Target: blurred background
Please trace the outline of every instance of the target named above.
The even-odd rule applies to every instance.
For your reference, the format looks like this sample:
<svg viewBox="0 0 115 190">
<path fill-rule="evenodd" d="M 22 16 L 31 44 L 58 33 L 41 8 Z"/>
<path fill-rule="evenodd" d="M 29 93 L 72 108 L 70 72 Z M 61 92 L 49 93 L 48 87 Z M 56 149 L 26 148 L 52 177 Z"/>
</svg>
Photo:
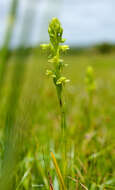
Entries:
<svg viewBox="0 0 115 190">
<path fill-rule="evenodd" d="M 114 20 L 115 14 L 114 8 L 115 6 L 115 1 L 113 0 L 71 0 L 72 1 L 66 0 L 54 0 L 56 1 L 50 0 L 16 0 L 15 7 L 11 8 L 13 1 L 11 0 L 0 0 L 0 34 L 1 38 L 0 39 L 0 46 L 4 45 L 5 36 L 8 25 L 8 21 L 10 25 L 14 20 L 14 24 L 10 43 L 10 47 L 15 48 L 19 47 L 20 45 L 29 46 L 34 46 L 38 45 L 42 41 L 48 41 L 48 35 L 47 31 L 48 25 L 49 20 L 53 17 L 58 17 L 61 21 L 64 28 L 64 35 L 68 40 L 68 44 L 72 46 L 85 46 L 98 44 L 106 42 L 109 43 L 115 43 L 115 18 Z M 17 9 L 13 11 L 16 11 L 15 16 L 11 9 Z"/>
<path fill-rule="evenodd" d="M 114 142 L 115 136 L 115 44 L 115 0 L 0 0 L 0 190 L 32 190 L 40 188 L 44 190 L 49 189 L 49 181 L 48 172 L 50 172 L 55 190 L 59 190 L 59 185 L 54 168 L 52 166 L 50 151 L 54 152 L 62 172 L 63 166 L 65 160 L 65 172 L 67 176 L 71 176 L 76 178 L 76 173 L 81 183 L 82 183 L 90 190 L 115 189 L 115 171 L 113 166 L 115 165 L 115 146 Z M 69 143 L 67 145 L 67 159 L 63 160 L 61 156 L 63 150 L 61 142 L 60 117 L 60 112 L 54 87 L 51 81 L 45 75 L 45 70 L 51 66 L 47 62 L 47 55 L 42 52 L 40 48 L 40 43 L 49 43 L 48 28 L 48 24 L 52 17 L 57 17 L 60 21 L 64 30 L 63 37 L 67 39 L 65 43 L 70 46 L 70 50 L 64 55 L 64 60 L 68 65 L 64 74 L 71 81 L 64 90 L 66 97 L 66 101 L 67 123 L 68 127 L 66 136 Z M 89 66 L 93 67 L 96 87 L 92 101 L 92 107 L 89 109 L 89 99 L 85 83 L 86 71 Z M 76 185 L 72 180 L 68 180 L 64 175 L 64 180 L 69 190 L 82 189 L 81 184 Z M 92 122 L 89 125 L 88 117 L 91 111 Z"/>
</svg>

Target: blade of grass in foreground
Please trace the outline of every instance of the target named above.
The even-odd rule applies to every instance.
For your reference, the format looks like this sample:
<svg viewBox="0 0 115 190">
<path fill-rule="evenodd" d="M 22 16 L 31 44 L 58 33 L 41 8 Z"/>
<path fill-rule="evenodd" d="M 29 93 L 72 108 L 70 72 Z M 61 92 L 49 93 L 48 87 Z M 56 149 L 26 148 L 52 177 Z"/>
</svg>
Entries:
<svg viewBox="0 0 115 190">
<path fill-rule="evenodd" d="M 0 88 L 2 88 L 5 77 L 5 74 L 7 70 L 7 66 L 8 58 L 9 48 L 13 32 L 15 22 L 16 18 L 17 8 L 19 0 L 12 0 L 11 2 L 11 6 L 8 18 L 7 26 L 5 34 L 5 36 L 2 48 L 0 52 Z M 1 94 L 1 89 L 0 92 Z"/>
<path fill-rule="evenodd" d="M 51 151 L 52 160 L 53 158 L 53 163 L 55 167 L 58 177 L 60 181 L 60 183 L 62 187 L 63 190 L 66 190 L 66 186 L 65 186 L 63 178 L 60 170 L 58 166 L 58 164 L 55 157 L 53 153 Z"/>
</svg>

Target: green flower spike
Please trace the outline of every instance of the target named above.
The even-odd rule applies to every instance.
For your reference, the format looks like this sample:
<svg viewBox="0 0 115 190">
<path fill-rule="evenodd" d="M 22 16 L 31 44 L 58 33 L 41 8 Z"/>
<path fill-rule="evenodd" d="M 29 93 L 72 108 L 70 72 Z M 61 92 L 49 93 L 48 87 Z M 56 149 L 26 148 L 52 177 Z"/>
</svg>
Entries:
<svg viewBox="0 0 115 190">
<path fill-rule="evenodd" d="M 92 67 L 90 66 L 89 65 L 86 71 L 86 75 L 85 80 L 86 88 L 88 95 L 87 104 L 88 102 L 87 109 L 87 124 L 88 128 L 91 128 L 93 125 L 93 105 L 94 97 L 96 89 L 96 83 L 94 75 L 94 71 Z"/>
<path fill-rule="evenodd" d="M 92 67 L 90 66 L 87 68 L 85 82 L 86 82 L 87 90 L 90 95 L 92 95 L 96 88 L 96 86 L 94 78 L 94 72 Z"/>
<path fill-rule="evenodd" d="M 49 24 L 48 30 L 50 41 L 50 43 L 48 44 L 42 44 L 41 46 L 43 50 L 47 50 L 49 55 L 48 56 L 48 61 L 52 66 L 53 67 L 52 70 L 47 70 L 46 73 L 49 77 L 50 75 L 52 79 L 53 77 L 53 81 L 56 88 L 57 93 L 60 106 L 61 112 L 61 127 L 64 129 L 66 127 L 65 120 L 65 112 L 63 100 L 62 95 L 63 88 L 65 84 L 66 83 L 70 81 L 66 78 L 67 77 L 62 76 L 62 72 L 64 67 L 68 65 L 66 63 L 65 65 L 63 61 L 60 57 L 61 54 L 65 52 L 69 49 L 69 46 L 67 45 L 60 45 L 60 44 L 65 42 L 65 39 L 62 38 L 63 33 L 63 29 L 60 22 L 57 18 L 52 18 L 51 22 Z"/>
</svg>

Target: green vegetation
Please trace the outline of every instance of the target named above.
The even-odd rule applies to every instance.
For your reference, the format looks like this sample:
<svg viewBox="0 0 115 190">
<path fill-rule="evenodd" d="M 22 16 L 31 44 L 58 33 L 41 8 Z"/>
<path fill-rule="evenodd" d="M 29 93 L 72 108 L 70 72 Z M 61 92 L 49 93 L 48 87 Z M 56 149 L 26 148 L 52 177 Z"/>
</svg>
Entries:
<svg viewBox="0 0 115 190">
<path fill-rule="evenodd" d="M 69 64 L 69 66 L 66 70 L 66 75 L 70 77 L 71 81 L 69 85 L 67 85 L 65 89 L 67 109 L 67 116 L 68 126 L 66 134 L 67 145 L 66 150 L 66 176 L 64 176 L 67 189 L 75 189 L 78 184 L 80 190 L 83 188 L 80 183 L 84 185 L 89 189 L 114 189 L 115 181 L 114 182 L 115 170 L 114 171 L 115 160 L 114 144 L 115 132 L 114 125 L 115 127 L 115 110 L 114 106 L 115 78 L 114 63 L 115 57 L 114 55 L 96 56 L 90 56 L 90 57 L 82 55 L 83 56 L 65 56 L 65 62 Z M 16 151 L 21 152 L 18 159 L 17 164 L 12 170 L 12 172 L 15 176 L 13 179 L 13 189 L 40 189 L 38 188 L 49 189 L 48 171 L 51 175 L 54 189 L 58 189 L 59 185 L 55 169 L 52 166 L 52 160 L 50 154 L 51 150 L 55 154 L 60 170 L 63 171 L 62 145 L 60 140 L 61 138 L 60 119 L 58 116 L 60 112 L 57 99 L 54 88 L 51 82 L 44 74 L 45 68 L 47 68 L 47 60 L 43 56 L 35 57 L 33 53 L 25 58 L 25 63 L 18 63 L 21 64 L 27 64 L 27 67 L 23 83 L 18 105 L 16 108 L 16 116 L 15 125 L 16 127 L 13 135 L 12 144 L 17 140 Z M 5 124 L 6 112 L 7 110 L 9 93 L 14 86 L 16 81 L 12 80 L 13 70 L 14 70 L 17 57 L 14 56 L 9 59 L 8 66 L 9 67 L 2 92 L 0 116 L 1 130 L 1 160 L 3 160 L 4 144 L 4 135 L 3 135 Z M 92 126 L 93 130 L 89 131 L 87 127 L 88 101 L 88 95 L 86 90 L 86 85 L 84 81 L 86 74 L 86 70 L 89 65 L 92 65 L 94 69 L 94 74 L 97 88 L 93 98 L 92 119 Z M 10 111 L 12 114 L 13 105 L 11 105 Z M 9 125 L 9 121 L 7 119 L 7 125 Z M 15 96 L 13 98 L 15 101 Z M 6 183 L 5 178 L 4 181 Z"/>
<path fill-rule="evenodd" d="M 99 53 L 104 54 L 110 53 L 114 51 L 115 49 L 115 45 L 107 43 L 101 43 L 103 44 L 96 45 L 96 48 Z"/>
<path fill-rule="evenodd" d="M 70 66 L 64 68 L 64 75 L 70 78 L 70 83 L 63 89 L 66 105 L 67 127 L 65 131 L 65 142 L 62 141 L 62 130 L 60 127 L 60 108 L 55 91 L 54 86 L 44 73 L 49 64 L 44 54 L 38 54 L 34 51 L 30 51 L 27 56 L 23 51 L 21 51 L 9 57 L 7 64 L 6 75 L 0 91 L 0 95 L 1 99 L 0 104 L 0 190 L 27 190 L 42 189 L 59 190 L 57 189 L 78 190 L 83 189 L 94 190 L 115 189 L 115 145 L 114 141 L 115 137 L 115 66 L 115 55 L 113 54 L 104 55 L 84 54 L 64 55 L 64 62 Z"/>
</svg>

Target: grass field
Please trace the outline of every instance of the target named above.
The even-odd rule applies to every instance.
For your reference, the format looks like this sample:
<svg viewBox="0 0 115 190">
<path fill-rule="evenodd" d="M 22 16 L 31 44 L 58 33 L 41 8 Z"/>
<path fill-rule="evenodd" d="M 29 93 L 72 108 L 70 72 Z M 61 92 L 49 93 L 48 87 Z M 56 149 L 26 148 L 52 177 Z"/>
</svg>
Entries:
<svg viewBox="0 0 115 190">
<path fill-rule="evenodd" d="M 53 159 L 51 156 L 51 151 L 54 154 L 58 164 L 67 190 L 81 190 L 79 189 L 100 190 L 115 189 L 115 111 L 115 54 L 103 55 L 98 54 L 96 55 L 85 54 L 81 55 L 66 55 L 64 61 L 69 65 L 65 70 L 65 75 L 70 79 L 70 83 L 66 85 L 64 92 L 66 99 L 66 106 L 67 128 L 65 132 L 65 141 L 63 141 L 62 134 L 60 127 L 60 111 L 54 85 L 53 86 L 51 79 L 44 75 L 48 64 L 47 58 L 42 55 L 32 53 L 27 56 L 20 56 L 14 55 L 10 57 L 8 64 L 3 86 L 0 93 L 0 134 L 1 148 L 0 155 L 2 172 L 1 177 L 1 190 L 9 189 L 20 190 L 48 189 L 52 190 L 65 189 L 61 186 L 57 171 L 53 163 Z M 96 90 L 93 97 L 93 105 L 91 109 L 88 108 L 88 95 L 86 90 L 85 79 L 86 70 L 89 65 L 93 66 L 96 85 Z M 90 110 L 92 117 L 90 126 L 88 122 L 88 116 Z"/>
</svg>

